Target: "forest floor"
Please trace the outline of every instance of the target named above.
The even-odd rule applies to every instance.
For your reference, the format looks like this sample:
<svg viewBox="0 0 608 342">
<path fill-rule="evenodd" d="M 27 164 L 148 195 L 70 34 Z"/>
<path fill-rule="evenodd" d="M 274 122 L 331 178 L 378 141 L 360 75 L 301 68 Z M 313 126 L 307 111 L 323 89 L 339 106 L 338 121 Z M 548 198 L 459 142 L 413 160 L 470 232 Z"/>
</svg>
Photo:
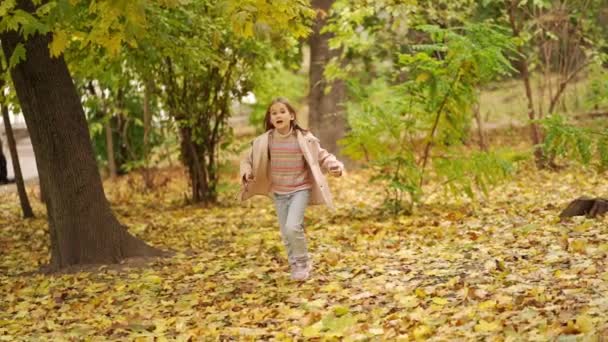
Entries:
<svg viewBox="0 0 608 342">
<path fill-rule="evenodd" d="M 573 166 L 558 172 L 536 171 L 523 164 L 513 178 L 476 202 L 434 190 L 434 183 L 424 190 L 431 195 L 409 216 L 389 216 L 380 211 L 383 189 L 368 182 L 368 170 L 350 171 L 345 177 L 330 180 L 338 210 L 333 213 L 322 207 L 309 207 L 306 216 L 307 235 L 314 262 L 313 276 L 305 283 L 291 282 L 271 200 L 263 198 L 239 204 L 235 182 L 223 187 L 219 205 L 209 208 L 185 205 L 186 178 L 181 168 L 159 172 L 159 181 L 168 181 L 153 192 L 141 192 L 141 183 L 136 174 L 104 183 L 116 215 L 132 233 L 158 247 L 178 251 L 175 256 L 154 261 L 143 267 L 99 267 L 91 271 L 66 274 L 38 275 L 37 268 L 48 261 L 48 234 L 43 208 L 36 198 L 31 198 L 38 218 L 22 221 L 16 193 L 0 194 L 0 341 L 119 340 L 163 341 L 210 340 L 431 340 L 444 341 L 485 339 L 501 341 L 596 340 L 608 337 L 608 217 L 597 219 L 576 218 L 562 223 L 557 217 L 568 202 L 582 195 L 606 197 L 608 190 L 605 174 Z"/>
</svg>

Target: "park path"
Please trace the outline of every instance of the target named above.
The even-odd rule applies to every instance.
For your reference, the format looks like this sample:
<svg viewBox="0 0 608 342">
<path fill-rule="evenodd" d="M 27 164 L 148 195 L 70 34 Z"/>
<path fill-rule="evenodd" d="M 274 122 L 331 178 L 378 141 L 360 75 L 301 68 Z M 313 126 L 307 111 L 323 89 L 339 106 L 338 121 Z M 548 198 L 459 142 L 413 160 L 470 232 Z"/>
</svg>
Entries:
<svg viewBox="0 0 608 342">
<path fill-rule="evenodd" d="M 38 177 L 37 168 L 34 153 L 29 136 L 28 136 L 26 127 L 16 127 L 14 128 L 18 154 L 22 173 L 25 181 L 29 184 L 32 183 L 37 183 Z M 13 160 L 12 160 L 3 126 L 0 130 L 0 138 L 3 142 L 3 152 L 7 160 L 7 171 L 9 178 L 14 178 Z M 0 193 L 16 191 L 16 186 L 14 183 L 5 185 L 0 186 Z"/>
</svg>

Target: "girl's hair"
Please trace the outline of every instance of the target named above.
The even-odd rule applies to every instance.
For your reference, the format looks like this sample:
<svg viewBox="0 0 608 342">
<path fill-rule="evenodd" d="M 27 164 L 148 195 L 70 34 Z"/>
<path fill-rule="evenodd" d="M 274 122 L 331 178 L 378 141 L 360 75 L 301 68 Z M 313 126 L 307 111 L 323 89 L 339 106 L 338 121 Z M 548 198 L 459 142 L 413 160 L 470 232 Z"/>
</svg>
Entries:
<svg viewBox="0 0 608 342">
<path fill-rule="evenodd" d="M 295 110 L 291 104 L 289 103 L 287 99 L 282 97 L 274 98 L 269 105 L 265 114 L 264 123 L 264 127 L 266 131 L 270 130 L 274 128 L 274 126 L 271 122 L 270 113 L 271 108 L 274 104 L 279 103 L 283 104 L 294 117 L 294 120 L 291 121 L 292 128 L 305 132 L 307 131 L 300 126 L 297 122 L 297 115 Z"/>
</svg>

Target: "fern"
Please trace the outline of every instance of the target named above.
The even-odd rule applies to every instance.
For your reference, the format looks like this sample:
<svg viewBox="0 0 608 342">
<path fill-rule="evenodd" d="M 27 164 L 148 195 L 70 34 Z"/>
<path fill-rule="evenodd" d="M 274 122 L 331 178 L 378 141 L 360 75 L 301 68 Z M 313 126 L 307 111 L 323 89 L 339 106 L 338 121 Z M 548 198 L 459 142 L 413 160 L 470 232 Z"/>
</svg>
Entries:
<svg viewBox="0 0 608 342">
<path fill-rule="evenodd" d="M 519 157 L 508 152 L 475 152 L 471 154 L 455 154 L 448 156 L 435 159 L 435 169 L 443 184 L 455 195 L 466 194 L 468 197 L 475 198 L 477 193 L 488 194 L 489 189 L 511 175 L 514 170 L 514 166 L 513 162 Z"/>
<path fill-rule="evenodd" d="M 584 165 L 593 165 L 597 157 L 597 167 L 602 171 L 608 169 L 608 129 L 601 131 L 591 128 L 583 127 L 579 127 L 567 122 L 566 118 L 560 115 L 552 115 L 540 121 L 546 132 L 545 140 L 542 147 L 546 154 L 554 157 L 580 161 Z"/>
<path fill-rule="evenodd" d="M 411 53 L 398 53 L 398 72 L 408 76 L 406 80 L 397 82 L 385 77 L 377 77 L 368 84 L 363 84 L 354 79 L 348 80 L 352 100 L 346 104 L 350 131 L 342 142 L 344 153 L 355 159 L 367 161 L 376 174 L 371 180 L 384 182 L 386 186 L 385 204 L 395 213 L 402 208 L 411 208 L 414 203 L 421 199 L 427 161 L 434 161 L 438 175 L 453 192 L 474 197 L 476 192 L 486 192 L 492 186 L 509 175 L 511 166 L 507 159 L 500 158 L 495 154 L 475 154 L 465 157 L 458 151 L 468 133 L 471 120 L 471 107 L 476 101 L 479 86 L 501 75 L 508 74 L 511 70 L 510 62 L 503 54 L 513 46 L 507 37 L 493 26 L 485 24 L 477 24 L 451 29 L 444 29 L 437 26 L 428 25 L 417 27 L 430 36 L 431 42 L 410 46 Z M 437 155 L 449 155 L 450 159 L 441 159 Z"/>
</svg>

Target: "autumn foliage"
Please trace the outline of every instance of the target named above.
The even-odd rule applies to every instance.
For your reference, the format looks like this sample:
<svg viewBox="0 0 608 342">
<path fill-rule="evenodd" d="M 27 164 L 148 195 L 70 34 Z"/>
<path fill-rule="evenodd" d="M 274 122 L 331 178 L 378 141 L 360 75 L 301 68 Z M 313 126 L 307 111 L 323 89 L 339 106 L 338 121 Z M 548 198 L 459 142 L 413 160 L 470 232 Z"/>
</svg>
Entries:
<svg viewBox="0 0 608 342">
<path fill-rule="evenodd" d="M 86 337 L 95 340 L 208 340 L 252 340 L 331 339 L 472 340 L 490 336 L 507 341 L 584 337 L 594 341 L 608 333 L 608 311 L 607 218 L 592 220 L 581 217 L 560 223 L 558 216 L 569 200 L 582 193 L 593 196 L 608 192 L 604 178 L 591 171 L 569 170 L 560 174 L 521 169 L 514 180 L 490 192 L 493 201 L 476 203 L 432 190 L 439 184 L 428 185 L 434 201 L 409 216 L 385 216 L 377 204 L 382 202 L 382 188 L 368 185 L 366 171 L 350 172 L 347 178 L 331 179 L 338 209 L 335 215 L 320 207 L 308 208 L 306 223 L 315 265 L 313 278 L 302 284 L 291 281 L 271 201 L 265 199 L 241 204 L 235 201 L 236 186 L 222 193 L 219 207 L 205 208 L 183 205 L 186 174 L 181 169 L 164 175 L 174 179 L 154 192 L 140 193 L 138 179 L 128 177 L 104 184 L 115 211 L 132 233 L 156 246 L 177 250 L 176 256 L 157 260 L 147 265 L 131 260 L 119 266 L 90 267 L 75 273 L 44 275 L 36 273 L 38 266 L 48 261 L 46 222 L 43 218 L 22 221 L 15 194 L 0 194 L 0 249 L 3 253 L 0 264 L 0 340 L 76 340 Z M 34 208 L 42 217 L 41 206 Z"/>
</svg>

